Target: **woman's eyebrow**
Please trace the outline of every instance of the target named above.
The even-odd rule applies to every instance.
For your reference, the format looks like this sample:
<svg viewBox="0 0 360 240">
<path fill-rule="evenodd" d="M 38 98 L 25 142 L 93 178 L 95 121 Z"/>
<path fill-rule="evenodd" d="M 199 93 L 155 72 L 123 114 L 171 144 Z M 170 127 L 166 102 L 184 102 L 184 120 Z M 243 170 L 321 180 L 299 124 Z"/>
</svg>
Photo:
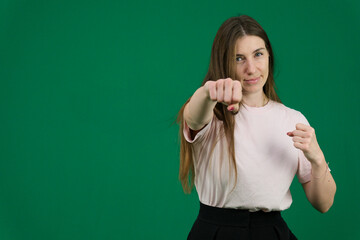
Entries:
<svg viewBox="0 0 360 240">
<path fill-rule="evenodd" d="M 261 50 L 265 50 L 265 48 L 259 48 L 255 50 L 254 49 L 253 53 L 257 52 Z M 243 54 L 236 54 L 236 56 L 243 56 Z"/>
</svg>

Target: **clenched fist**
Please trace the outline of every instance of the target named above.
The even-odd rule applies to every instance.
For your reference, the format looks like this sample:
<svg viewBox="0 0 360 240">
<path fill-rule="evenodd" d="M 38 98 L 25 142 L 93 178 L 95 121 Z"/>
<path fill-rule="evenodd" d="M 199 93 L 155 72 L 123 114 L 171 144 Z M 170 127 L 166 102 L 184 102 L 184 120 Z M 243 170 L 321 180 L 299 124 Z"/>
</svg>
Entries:
<svg viewBox="0 0 360 240">
<path fill-rule="evenodd" d="M 207 81 L 204 86 L 205 89 L 210 99 L 224 104 L 227 105 L 227 108 L 229 111 L 236 112 L 239 110 L 239 104 L 242 99 L 242 87 L 240 81 L 234 80 L 233 81 L 230 77 L 225 79 L 220 79 L 216 81 Z"/>
<path fill-rule="evenodd" d="M 303 151 L 304 154 L 309 161 L 312 162 L 317 163 L 315 162 L 320 162 L 324 157 L 323 153 L 320 148 L 316 138 L 315 131 L 313 128 L 304 124 L 298 123 L 295 130 L 286 134 L 292 138 L 295 147 Z"/>
</svg>

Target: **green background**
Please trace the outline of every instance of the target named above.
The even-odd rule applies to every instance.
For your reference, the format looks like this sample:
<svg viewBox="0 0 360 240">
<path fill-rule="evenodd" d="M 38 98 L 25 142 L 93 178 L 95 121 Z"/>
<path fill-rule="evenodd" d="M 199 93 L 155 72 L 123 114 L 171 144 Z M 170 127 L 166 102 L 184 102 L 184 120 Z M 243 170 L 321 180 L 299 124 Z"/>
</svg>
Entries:
<svg viewBox="0 0 360 240">
<path fill-rule="evenodd" d="M 299 239 L 360 239 L 358 230 L 359 216 L 359 151 L 360 119 L 359 103 L 360 71 L 359 31 L 360 21 L 360 2 L 356 0 L 328 1 L 191 1 L 135 1 L 50 1 L 0 0 L 0 240 L 37 239 L 185 239 L 196 217 L 199 205 L 195 190 L 191 195 L 184 195 L 178 177 L 179 153 L 178 127 L 174 122 L 177 112 L 184 102 L 199 86 L 207 70 L 212 42 L 218 28 L 229 17 L 244 14 L 254 17 L 266 30 L 273 45 L 276 61 L 276 80 L 280 97 L 286 105 L 302 112 L 313 126 L 337 184 L 335 203 L 328 213 L 322 214 L 312 208 L 296 178 L 291 188 L 294 200 L 292 207 L 282 214 Z"/>
</svg>

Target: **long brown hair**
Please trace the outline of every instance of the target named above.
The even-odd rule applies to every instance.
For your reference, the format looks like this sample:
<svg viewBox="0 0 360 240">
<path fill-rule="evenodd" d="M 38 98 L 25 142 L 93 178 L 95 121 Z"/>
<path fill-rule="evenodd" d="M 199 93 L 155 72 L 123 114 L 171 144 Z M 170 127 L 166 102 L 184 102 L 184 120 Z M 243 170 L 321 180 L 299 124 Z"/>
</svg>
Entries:
<svg viewBox="0 0 360 240">
<path fill-rule="evenodd" d="M 246 15 L 229 18 L 220 27 L 215 37 L 212 48 L 209 67 L 208 71 L 202 83 L 202 87 L 208 81 L 229 78 L 236 79 L 235 72 L 235 46 L 238 39 L 244 36 L 257 36 L 263 39 L 267 50 L 269 54 L 269 73 L 268 78 L 263 88 L 265 95 L 270 99 L 279 102 L 281 102 L 275 91 L 274 72 L 274 58 L 272 48 L 270 42 L 266 33 L 257 21 Z M 184 124 L 183 112 L 186 104 L 190 101 L 190 97 L 182 107 L 178 114 L 177 121 L 180 126 L 179 135 L 181 140 L 180 145 L 180 159 L 179 178 L 182 184 L 185 193 L 190 193 L 194 184 L 195 174 L 192 152 L 192 145 L 186 141 L 183 134 Z M 234 166 L 235 178 L 237 175 L 237 171 L 235 161 L 234 138 L 234 117 L 232 113 L 228 111 L 222 103 L 217 103 L 214 109 L 214 113 L 217 119 L 223 122 L 223 130 L 228 143 L 228 150 L 230 154 L 230 162 Z"/>
</svg>

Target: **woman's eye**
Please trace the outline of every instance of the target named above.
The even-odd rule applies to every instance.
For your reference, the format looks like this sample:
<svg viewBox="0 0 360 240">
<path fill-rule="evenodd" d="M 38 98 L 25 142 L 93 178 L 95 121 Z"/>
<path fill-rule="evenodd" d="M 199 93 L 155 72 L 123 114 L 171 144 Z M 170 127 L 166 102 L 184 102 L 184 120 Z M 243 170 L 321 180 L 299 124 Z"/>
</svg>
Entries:
<svg viewBox="0 0 360 240">
<path fill-rule="evenodd" d="M 239 62 L 243 60 L 243 58 L 241 57 L 236 57 L 236 61 Z"/>
<path fill-rule="evenodd" d="M 258 57 L 263 55 L 263 53 L 259 52 L 258 52 L 254 54 L 256 55 L 254 56 Z"/>
</svg>

